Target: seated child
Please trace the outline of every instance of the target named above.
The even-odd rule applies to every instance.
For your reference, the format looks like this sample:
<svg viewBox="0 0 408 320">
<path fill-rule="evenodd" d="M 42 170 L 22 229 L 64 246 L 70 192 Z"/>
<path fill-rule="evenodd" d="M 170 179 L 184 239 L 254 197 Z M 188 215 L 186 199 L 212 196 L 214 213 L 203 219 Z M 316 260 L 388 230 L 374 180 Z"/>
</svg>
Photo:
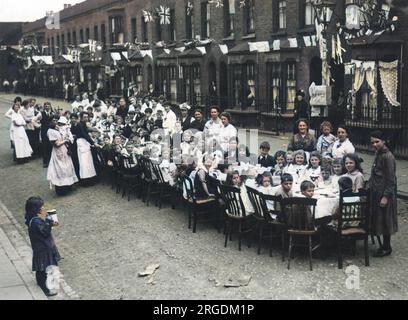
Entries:
<svg viewBox="0 0 408 320">
<path fill-rule="evenodd" d="M 273 185 L 279 185 L 281 181 L 281 177 L 284 173 L 286 166 L 287 166 L 286 153 L 285 151 L 277 151 L 275 155 L 276 164 L 274 168 L 273 179 Z"/>
<path fill-rule="evenodd" d="M 303 176 L 306 170 L 306 156 L 304 151 L 303 150 L 299 150 L 293 153 L 294 159 L 294 163 L 289 164 L 286 169 L 285 172 L 291 174 L 293 178 L 295 183 Z"/>
<path fill-rule="evenodd" d="M 317 185 L 319 184 L 317 183 L 323 182 L 323 178 L 321 168 L 321 158 L 319 153 L 315 151 L 310 154 L 309 164 L 303 176 L 304 180 L 308 180 L 311 181 Z"/>
<path fill-rule="evenodd" d="M 310 206 L 295 205 L 289 214 L 287 218 L 289 227 L 302 230 L 314 230 L 313 217 L 312 212 Z M 309 181 L 303 181 L 300 188 L 301 189 L 302 197 L 311 198 L 314 196 L 315 185 Z"/>
<path fill-rule="evenodd" d="M 360 202 L 360 197 L 356 196 L 354 196 L 353 187 L 353 182 L 351 178 L 350 177 L 342 176 L 338 181 L 339 189 L 343 196 L 344 198 L 345 196 L 344 203 Z M 333 216 L 333 220 L 329 225 L 337 227 L 338 225 L 338 220 L 340 215 L 339 206 L 338 204 L 337 207 L 334 212 Z M 358 227 L 359 225 L 359 221 L 350 221 L 348 222 L 343 222 L 343 228 L 350 227 Z"/>
<path fill-rule="evenodd" d="M 348 154 L 343 157 L 342 163 L 343 165 L 343 170 L 347 172 L 342 176 L 349 177 L 353 182 L 353 191 L 355 192 L 359 192 L 359 190 L 364 188 L 364 179 L 363 170 L 362 170 L 359 157 L 355 154 Z"/>
</svg>

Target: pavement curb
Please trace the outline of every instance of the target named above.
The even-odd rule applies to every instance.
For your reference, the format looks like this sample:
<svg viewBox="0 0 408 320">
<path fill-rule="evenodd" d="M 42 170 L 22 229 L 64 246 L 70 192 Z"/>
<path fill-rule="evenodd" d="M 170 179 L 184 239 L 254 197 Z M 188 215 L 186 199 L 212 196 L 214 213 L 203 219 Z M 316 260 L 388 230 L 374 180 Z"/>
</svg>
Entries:
<svg viewBox="0 0 408 320">
<path fill-rule="evenodd" d="M 1 200 L 0 201 L 0 240 L 8 256 L 26 285 L 31 294 L 35 300 L 47 300 L 47 298 L 37 285 L 32 270 L 31 272 L 32 256 L 32 250 L 26 234 L 23 229 Z M 67 284 L 62 277 L 60 284 L 61 286 L 60 294 L 54 298 L 50 298 L 49 300 L 55 300 L 80 299 L 79 295 Z"/>
</svg>

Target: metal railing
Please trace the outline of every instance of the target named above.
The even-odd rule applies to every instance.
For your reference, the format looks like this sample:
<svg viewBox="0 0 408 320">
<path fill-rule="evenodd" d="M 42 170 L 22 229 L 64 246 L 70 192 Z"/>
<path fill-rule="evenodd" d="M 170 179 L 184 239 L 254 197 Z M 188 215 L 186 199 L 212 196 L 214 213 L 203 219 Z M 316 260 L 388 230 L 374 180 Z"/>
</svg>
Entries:
<svg viewBox="0 0 408 320">
<path fill-rule="evenodd" d="M 353 127 L 365 128 L 388 129 L 402 129 L 404 125 L 405 121 L 404 122 L 405 116 L 402 107 L 385 106 L 381 106 L 376 107 L 360 106 L 356 106 L 349 109 L 346 113 L 346 125 Z"/>
</svg>

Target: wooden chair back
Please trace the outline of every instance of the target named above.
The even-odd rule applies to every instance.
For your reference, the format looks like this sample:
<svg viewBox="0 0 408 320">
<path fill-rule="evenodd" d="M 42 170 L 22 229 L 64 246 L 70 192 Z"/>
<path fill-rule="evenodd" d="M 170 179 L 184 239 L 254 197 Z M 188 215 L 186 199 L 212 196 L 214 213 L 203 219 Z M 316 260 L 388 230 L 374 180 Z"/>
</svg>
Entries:
<svg viewBox="0 0 408 320">
<path fill-rule="evenodd" d="M 230 186 L 224 185 L 220 185 L 221 195 L 226 207 L 227 213 L 232 216 L 237 217 L 246 217 L 246 212 L 241 195 L 241 190 L 237 188 Z"/>
<path fill-rule="evenodd" d="M 313 231 L 314 229 L 315 212 L 317 200 L 312 198 L 300 198 L 294 197 L 290 198 L 282 199 L 281 204 L 281 209 L 287 220 L 288 227 L 293 231 Z"/>
</svg>

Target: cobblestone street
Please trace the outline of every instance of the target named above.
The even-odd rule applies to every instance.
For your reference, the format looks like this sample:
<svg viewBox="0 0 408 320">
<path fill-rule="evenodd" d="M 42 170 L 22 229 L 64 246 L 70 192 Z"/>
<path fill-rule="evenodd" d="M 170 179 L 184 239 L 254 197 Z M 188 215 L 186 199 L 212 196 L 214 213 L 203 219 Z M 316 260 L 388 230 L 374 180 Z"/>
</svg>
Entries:
<svg viewBox="0 0 408 320">
<path fill-rule="evenodd" d="M 0 199 L 12 214 L 26 234 L 24 223 L 24 202 L 31 195 L 40 195 L 50 208 L 57 208 L 61 227 L 54 229 L 54 236 L 63 259 L 60 266 L 66 282 L 81 299 L 280 299 L 408 299 L 408 244 L 407 203 L 399 201 L 399 217 L 400 231 L 393 239 L 393 256 L 381 259 L 370 258 L 370 267 L 364 267 L 362 244 L 358 244 L 356 257 L 346 253 L 345 262 L 360 267 L 360 290 L 350 290 L 346 288 L 346 269 L 338 271 L 336 257 L 333 252 L 323 260 L 317 254 L 314 260 L 314 272 L 309 272 L 307 255 L 298 251 L 291 270 L 286 269 L 287 264 L 280 259 L 278 248 L 270 259 L 265 245 L 262 254 L 258 256 L 255 248 L 244 246 L 242 252 L 238 251 L 237 241 L 230 242 L 226 249 L 223 245 L 223 234 L 217 232 L 211 224 L 199 224 L 197 233 L 193 235 L 187 227 L 187 212 L 180 204 L 175 211 L 167 205 L 160 211 L 155 207 L 148 207 L 139 200 L 133 199 L 129 202 L 123 200 L 108 186 L 98 185 L 88 188 L 76 188 L 73 193 L 64 198 L 58 198 L 46 181 L 46 172 L 39 159 L 21 166 L 13 164 L 9 138 L 9 121 L 1 116 L 0 121 Z M 243 276 L 252 276 L 248 286 L 236 288 L 225 288 L 224 283 Z M 152 279 L 138 277 L 138 273 L 151 264 L 160 264 Z M 1 101 L 0 112 L 5 113 L 10 106 Z"/>
</svg>

